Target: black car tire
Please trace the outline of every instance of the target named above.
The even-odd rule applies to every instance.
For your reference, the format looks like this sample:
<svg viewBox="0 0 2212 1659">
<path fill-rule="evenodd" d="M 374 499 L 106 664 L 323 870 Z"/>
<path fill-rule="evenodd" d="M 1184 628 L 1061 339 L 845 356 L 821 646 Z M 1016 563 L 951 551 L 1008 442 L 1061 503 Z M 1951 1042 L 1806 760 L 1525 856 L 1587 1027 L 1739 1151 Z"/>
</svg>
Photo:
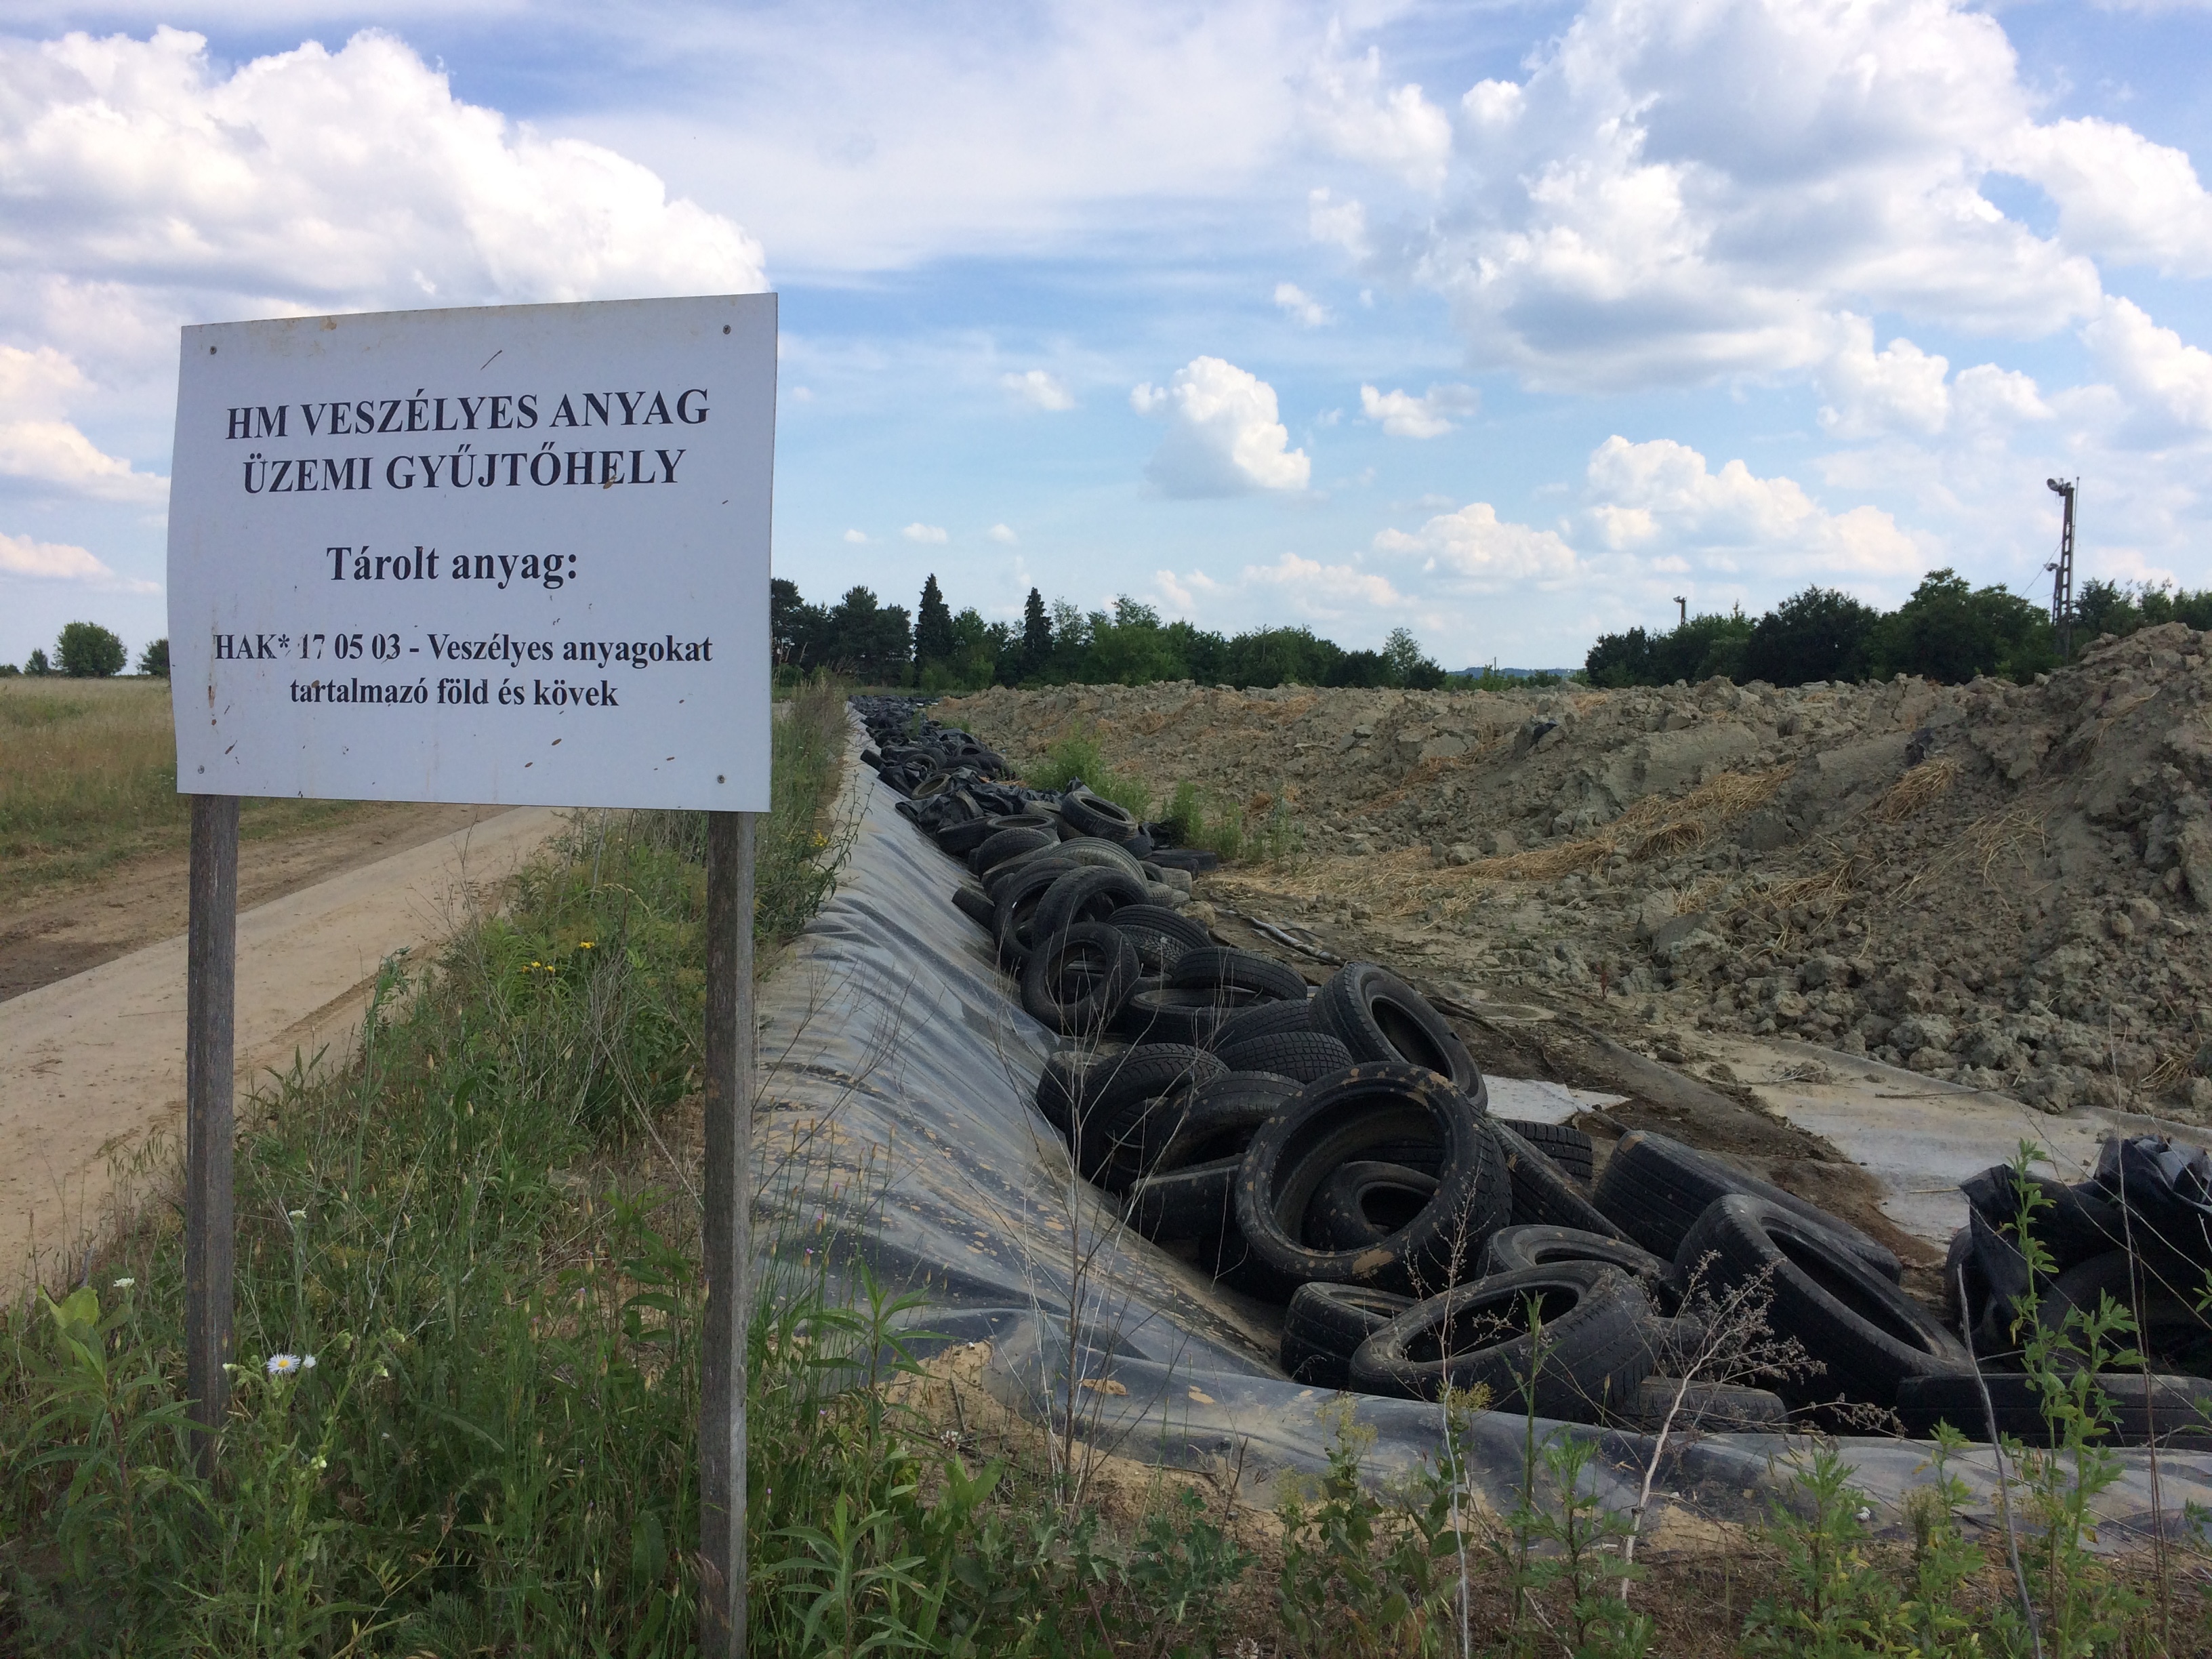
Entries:
<svg viewBox="0 0 2212 1659">
<path fill-rule="evenodd" d="M 1325 1179 L 1310 1202 L 1304 1234 L 1319 1247 L 1349 1251 L 1381 1243 L 1407 1225 L 1434 1200 L 1438 1184 L 1434 1176 L 1399 1164 L 1357 1159 L 1340 1165 Z"/>
<path fill-rule="evenodd" d="M 1758 1196 L 1738 1194 L 1716 1200 L 1682 1240 L 1675 1261 L 1686 1274 L 1711 1258 L 1714 1290 L 1724 1292 L 1765 1274 L 1769 1300 L 1768 1323 L 1776 1337 L 1799 1340 L 1809 1358 L 1826 1368 L 1821 1374 L 1785 1381 L 1777 1389 L 1800 1404 L 1835 1396 L 1887 1407 L 1895 1406 L 1899 1382 L 1908 1376 L 1959 1371 L 1968 1364 L 1960 1340 L 1830 1231 L 1790 1208 Z"/>
<path fill-rule="evenodd" d="M 1135 833 L 1138 824 L 1135 816 L 1120 805 L 1079 786 L 1062 793 L 1059 810 L 1063 818 L 1079 833 L 1117 842 Z"/>
<path fill-rule="evenodd" d="M 1316 995 L 1316 1024 L 1336 1035 L 1358 1060 L 1405 1063 L 1437 1072 L 1486 1108 L 1486 1089 L 1464 1045 L 1435 1007 L 1402 980 L 1372 963 L 1348 963 L 1321 987 Z"/>
<path fill-rule="evenodd" d="M 1210 945 L 1185 952 L 1168 971 L 1168 983 L 1173 988 L 1210 992 L 1239 1007 L 1255 1001 L 1289 1001 L 1303 1003 L 1309 994 L 1306 981 L 1295 969 L 1265 957 L 1231 947 Z"/>
<path fill-rule="evenodd" d="M 1512 1188 L 1511 1221 L 1515 1224 L 1571 1228 L 1602 1236 L 1621 1236 L 1621 1230 L 1592 1204 L 1583 1190 L 1553 1161 L 1522 1138 L 1516 1131 L 1493 1119 L 1489 1125 L 1504 1155 Z"/>
<path fill-rule="evenodd" d="M 1680 1283 L 1674 1264 L 1613 1234 L 1551 1224 L 1525 1224 L 1516 1222 L 1493 1234 L 1486 1247 L 1480 1272 L 1488 1274 L 1544 1266 L 1560 1261 L 1594 1261 L 1614 1266 L 1641 1282 L 1656 1305 L 1670 1315 L 1679 1300 Z"/>
<path fill-rule="evenodd" d="M 1032 947 L 1040 946 L 1076 923 L 1104 923 L 1117 908 L 1144 901 L 1145 889 L 1142 879 L 1118 868 L 1093 866 L 1069 870 L 1053 883 L 1036 908 L 1031 927 Z"/>
<path fill-rule="evenodd" d="M 1312 1020 L 1310 1000 L 1300 999 L 1263 1002 L 1239 1009 L 1224 1019 L 1215 1035 L 1216 1047 L 1226 1048 L 1253 1038 L 1291 1031 L 1307 1032 L 1316 1030 Z"/>
<path fill-rule="evenodd" d="M 1294 1030 L 1269 1033 L 1230 1043 L 1223 1041 L 1218 1028 L 1210 1046 L 1232 1071 L 1267 1072 L 1291 1078 L 1303 1084 L 1316 1082 L 1349 1067 L 1354 1061 L 1341 1043 L 1330 1034 L 1309 1030 Z"/>
<path fill-rule="evenodd" d="M 1651 1361 L 1644 1328 L 1651 1316 L 1649 1302 L 1634 1281 L 1612 1267 L 1593 1262 L 1561 1262 L 1465 1283 L 1410 1308 L 1371 1335 L 1355 1353 L 1349 1370 L 1352 1385 L 1365 1392 L 1434 1401 L 1447 1384 L 1456 1389 L 1486 1388 L 1491 1408 L 1570 1420 L 1594 1421 L 1630 1406 Z M 1541 1322 L 1540 1338 L 1531 1330 L 1528 1310 L 1532 1299 Z"/>
<path fill-rule="evenodd" d="M 1672 1434 L 1691 1432 L 1785 1432 L 1789 1424 L 1789 1407 L 1778 1395 L 1757 1388 L 1656 1375 L 1646 1377 L 1638 1387 L 1630 1419 L 1644 1433 L 1656 1433 L 1664 1426 Z"/>
<path fill-rule="evenodd" d="M 1056 845 L 1058 838 L 1050 830 L 1032 828 L 1011 828 L 996 830 L 979 843 L 968 857 L 971 870 L 979 875 L 1019 854 Z"/>
<path fill-rule="evenodd" d="M 1511 1119 L 1494 1119 L 1516 1133 L 1586 1189 L 1594 1179 L 1595 1157 L 1591 1137 L 1566 1125 Z"/>
<path fill-rule="evenodd" d="M 1147 902 L 1119 908 L 1109 919 L 1111 924 L 1132 936 L 1147 973 L 1164 976 L 1175 960 L 1188 951 L 1211 944 L 1211 936 L 1203 926 L 1169 908 Z"/>
<path fill-rule="evenodd" d="M 1348 1385 L 1351 1358 L 1369 1336 L 1412 1305 L 1411 1298 L 1390 1292 L 1344 1285 L 1314 1283 L 1298 1287 L 1285 1310 L 1279 1352 L 1282 1369 L 1295 1382 L 1340 1391 Z"/>
<path fill-rule="evenodd" d="M 1616 1144 L 1593 1194 L 1594 1205 L 1630 1237 L 1651 1251 L 1680 1261 L 1680 1242 L 1715 1200 L 1732 1194 L 1754 1195 L 1790 1211 L 1844 1240 L 1847 1248 L 1894 1285 L 1903 1270 L 1896 1255 L 1850 1224 L 1719 1158 L 1654 1132 L 1637 1129 Z"/>
<path fill-rule="evenodd" d="M 1079 922 L 1062 930 L 1030 954 L 1021 977 L 1023 1006 L 1036 1020 L 1065 1035 L 1096 1036 L 1107 1031 L 1139 975 L 1138 955 L 1127 937 L 1100 922 Z"/>
<path fill-rule="evenodd" d="M 1504 1220 L 1510 1210 L 1510 1188 L 1502 1158 L 1480 1114 L 1462 1093 L 1431 1071 L 1402 1065 L 1363 1065 L 1304 1089 L 1255 1135 L 1240 1176 L 1236 1211 L 1256 1276 L 1285 1288 L 1311 1280 L 1364 1285 L 1404 1293 L 1451 1281 Z M 1437 1193 L 1413 1224 L 1381 1243 L 1348 1251 L 1317 1248 L 1303 1236 L 1313 1196 L 1340 1164 L 1358 1160 L 1407 1163 L 1399 1148 L 1424 1148 L 1432 1159 Z"/>
</svg>

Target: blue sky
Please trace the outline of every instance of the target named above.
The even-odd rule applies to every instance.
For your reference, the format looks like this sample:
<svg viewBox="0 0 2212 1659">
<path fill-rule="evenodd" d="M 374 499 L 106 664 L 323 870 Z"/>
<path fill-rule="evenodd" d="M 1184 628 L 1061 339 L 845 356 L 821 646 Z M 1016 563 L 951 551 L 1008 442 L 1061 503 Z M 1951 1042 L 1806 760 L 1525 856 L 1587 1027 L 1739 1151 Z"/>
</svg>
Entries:
<svg viewBox="0 0 2212 1659">
<path fill-rule="evenodd" d="M 1220 629 L 1297 621 L 1356 646 L 1407 625 L 1447 665 L 1574 663 L 1595 632 L 1740 603 L 1754 611 L 1814 580 L 1894 604 L 1934 565 L 2041 596 L 2057 523 L 2046 475 L 2081 476 L 2083 573 L 2211 586 L 2212 209 L 2192 159 L 2212 142 L 2212 10 L 2203 5 L 1958 7 L 1931 0 L 1592 0 L 1586 4 L 732 6 L 489 3 L 76 6 L 16 0 L 0 40 L 0 659 L 17 661 L 77 617 L 106 621 L 135 647 L 162 631 L 163 514 L 178 325 L 292 313 L 774 289 L 784 296 L 775 562 L 812 598 L 860 582 L 906 604 L 934 570 L 952 602 L 1012 618 L 1030 584 L 1091 607 L 1124 592 Z"/>
</svg>

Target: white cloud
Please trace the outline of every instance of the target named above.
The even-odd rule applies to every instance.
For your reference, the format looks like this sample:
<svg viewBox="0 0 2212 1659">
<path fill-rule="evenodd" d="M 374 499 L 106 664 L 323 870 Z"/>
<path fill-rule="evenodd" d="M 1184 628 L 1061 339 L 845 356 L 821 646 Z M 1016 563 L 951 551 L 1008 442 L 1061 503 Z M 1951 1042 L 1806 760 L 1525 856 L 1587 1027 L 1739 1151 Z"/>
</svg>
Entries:
<svg viewBox="0 0 2212 1659">
<path fill-rule="evenodd" d="M 865 544 L 870 542 L 871 538 L 866 533 L 857 528 L 848 528 L 843 533 L 842 540 L 850 544 Z"/>
<path fill-rule="evenodd" d="M 2101 315 L 2081 331 L 2100 367 L 2140 412 L 2143 422 L 2154 428 L 2154 439 L 2169 439 L 2186 432 L 2212 432 L 2212 353 L 2184 343 L 2175 331 L 2159 326 L 2130 300 L 2114 298 L 2107 302 Z"/>
<path fill-rule="evenodd" d="M 1053 413 L 1075 409 L 1076 400 L 1063 383 L 1046 370 L 1036 368 L 1020 372 L 1009 372 L 1000 376 L 1000 386 L 1018 402 L 1032 409 Z"/>
<path fill-rule="evenodd" d="M 920 544 L 934 545 L 945 544 L 948 540 L 948 532 L 944 527 L 927 525 L 918 521 L 904 526 L 901 533 L 908 540 Z"/>
<path fill-rule="evenodd" d="M 996 543 L 1011 545 L 1016 544 L 1018 538 L 1015 531 L 1006 524 L 1000 523 L 993 525 L 986 532 L 988 538 Z"/>
<path fill-rule="evenodd" d="M 1314 235 L 1348 248 L 1377 275 L 1428 286 L 1448 296 L 1477 363 L 1517 368 L 1532 385 L 1600 389 L 1809 374 L 1826 361 L 1844 314 L 1894 313 L 1956 328 L 2038 337 L 2096 313 L 2101 286 L 2087 244 L 2037 234 L 1984 199 L 1979 183 L 2038 130 L 2008 40 L 1995 18 L 1944 0 L 1881 0 L 1838 7 L 1766 0 L 1592 0 L 1571 25 L 1536 53 L 1524 80 L 1480 82 L 1459 104 L 1474 142 L 1452 154 L 1440 211 L 1425 212 L 1371 252 L 1365 216 L 1318 194 L 1309 205 Z M 2130 224 L 2193 198 L 2167 159 L 2143 154 Z"/>
<path fill-rule="evenodd" d="M 0 345 L 0 477 L 21 482 L 33 492 L 149 505 L 166 500 L 167 480 L 134 471 L 129 461 L 106 454 L 64 416 L 67 404 L 91 391 L 86 378 L 69 357 L 49 345 L 33 350 Z"/>
<path fill-rule="evenodd" d="M 1374 538 L 1373 546 L 1378 554 L 1420 559 L 1423 572 L 1442 575 L 1452 585 L 1486 591 L 1516 582 L 1559 580 L 1578 573 L 1575 550 L 1555 532 L 1499 520 L 1491 503 L 1475 502 L 1452 513 L 1433 516 L 1413 533 L 1386 529 Z"/>
<path fill-rule="evenodd" d="M 1586 469 L 1592 522 L 1608 548 L 1654 558 L 1675 555 L 1729 571 L 1750 564 L 1796 571 L 1844 571 L 1897 576 L 1924 570 L 1932 550 L 1899 526 L 1890 514 L 1866 505 L 1831 515 L 1786 476 L 1760 479 L 1738 459 L 1711 472 L 1703 455 L 1687 446 L 1664 439 L 1638 444 L 1615 434 L 1593 452 Z"/>
<path fill-rule="evenodd" d="M 1333 319 L 1327 307 L 1293 283 L 1284 282 L 1277 284 L 1273 293 L 1274 304 L 1295 320 L 1310 328 L 1324 326 Z"/>
<path fill-rule="evenodd" d="M 1155 589 L 1171 614 L 1194 617 L 1202 607 L 1209 613 L 1279 617 L 1285 611 L 1312 621 L 1365 620 L 1378 611 L 1403 611 L 1411 603 L 1382 573 L 1363 568 L 1356 556 L 1351 562 L 1331 563 L 1285 551 L 1271 564 L 1247 563 L 1232 582 L 1217 580 L 1200 569 L 1178 574 L 1164 569 L 1154 572 Z"/>
<path fill-rule="evenodd" d="M 2212 204 L 2185 151 L 2154 143 L 2129 127 L 2089 117 L 2026 127 L 2016 136 L 2009 159 L 2011 168 L 2040 185 L 2059 209 L 2060 234 L 2068 245 L 2118 264 L 2150 265 L 2167 275 L 2201 276 L 2212 272 Z"/>
<path fill-rule="evenodd" d="M 1169 428 L 1146 474 L 1167 495 L 1181 498 L 1230 495 L 1257 489 L 1303 490 L 1310 480 L 1310 461 L 1303 450 L 1289 449 L 1287 430 L 1279 419 L 1276 394 L 1267 382 L 1218 357 L 1200 356 L 1178 371 L 1164 388 L 1142 383 L 1131 392 L 1131 407 L 1142 415 L 1166 416 Z"/>
<path fill-rule="evenodd" d="M 1849 314 L 1843 319 L 1850 342 L 1823 366 L 1820 380 L 1830 401 L 1818 411 L 1821 426 L 1833 436 L 1852 439 L 1899 428 L 1930 434 L 1942 431 L 1949 418 L 1947 358 L 1925 353 L 1907 338 L 1895 338 L 1880 355 L 1873 351 L 1871 323 Z"/>
<path fill-rule="evenodd" d="M 1371 47 L 1361 57 L 1341 58 L 1340 31 L 1333 24 L 1325 52 L 1307 79 L 1307 119 L 1322 143 L 1340 155 L 1389 170 L 1419 188 L 1434 189 L 1443 182 L 1453 145 L 1449 117 L 1425 99 L 1419 84 L 1385 86 L 1379 51 Z"/>
<path fill-rule="evenodd" d="M 77 545 L 40 542 L 0 532 L 0 576 L 26 577 L 40 580 L 76 583 L 102 590 L 141 594 L 159 593 L 159 584 L 121 577 L 88 550 Z"/>
<path fill-rule="evenodd" d="M 1399 389 L 1384 394 L 1373 386 L 1363 385 L 1360 389 L 1363 410 L 1368 420 L 1380 423 L 1387 435 L 1422 439 L 1438 437 L 1455 429 L 1454 416 L 1471 416 L 1479 406 L 1479 397 L 1473 388 L 1458 385 L 1432 386 L 1419 398 Z"/>
<path fill-rule="evenodd" d="M 315 42 L 228 69 L 209 57 L 204 38 L 163 27 L 147 40 L 74 34 L 46 43 L 0 42 L 0 176 L 7 179 L 11 209 L 0 225 L 0 268 L 65 271 L 71 283 L 114 283 L 138 290 L 193 290 L 294 311 L 757 290 L 766 285 L 762 246 L 731 221 L 670 195 L 653 172 L 599 144 L 550 137 L 454 98 L 447 78 L 392 35 L 364 30 L 334 54 Z"/>
</svg>

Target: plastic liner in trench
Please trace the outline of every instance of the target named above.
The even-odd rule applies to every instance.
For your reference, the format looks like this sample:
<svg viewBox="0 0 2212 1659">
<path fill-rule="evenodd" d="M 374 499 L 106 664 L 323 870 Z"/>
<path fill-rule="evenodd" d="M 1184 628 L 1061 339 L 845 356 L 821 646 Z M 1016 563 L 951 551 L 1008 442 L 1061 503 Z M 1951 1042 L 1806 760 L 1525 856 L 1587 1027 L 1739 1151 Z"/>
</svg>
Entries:
<svg viewBox="0 0 2212 1659">
<path fill-rule="evenodd" d="M 848 756 L 843 804 L 854 833 L 836 892 L 759 994 L 761 1085 L 755 1132 L 762 1181 L 756 1237 L 787 1255 L 825 1249 L 834 1262 L 863 1259 L 884 1286 L 921 1292 L 924 1328 L 948 1342 L 990 1341 L 984 1384 L 1004 1406 L 1065 1425 L 1103 1451 L 1188 1470 L 1237 1474 L 1249 1496 L 1261 1498 L 1281 1470 L 1320 1471 L 1343 1410 L 1376 1434 L 1366 1467 L 1378 1480 L 1411 1468 L 1441 1445 L 1440 1408 L 1423 1402 L 1338 1394 L 1289 1381 L 1276 1365 L 1274 1312 L 1236 1297 L 1120 1224 L 1110 1200 L 1074 1174 L 1064 1140 L 1030 1105 L 1043 1061 L 1062 1041 L 1024 1012 L 987 939 L 951 904 L 962 872 L 895 812 L 898 797 Z M 1711 1434 L 1669 1444 L 1645 1529 L 1664 1531 L 1670 1511 L 1737 1523 L 1762 1519 L 1790 1493 L 1794 1439 L 1778 1435 Z M 2212 1505 L 2212 1453 L 2113 1451 L 2123 1474 L 2098 1504 L 2107 1549 L 2143 1534 L 2160 1509 L 2172 1528 L 2190 1505 Z M 1841 1443 L 1881 1528 L 1902 1527 L 1904 1495 L 1929 1477 L 1925 1442 L 1855 1437 Z M 1479 1414 L 1465 1445 L 1470 1484 L 1497 1508 L 1510 1507 L 1522 1480 L 1528 1419 L 1498 1412 Z M 1598 1441 L 1593 1473 L 1605 1501 L 1624 1510 L 1635 1504 L 1651 1443 L 1640 1434 L 1539 1421 L 1539 1437 L 1555 1430 Z M 1952 1463 L 1995 1521 L 1994 1465 L 1988 1448 L 1972 1447 Z"/>
</svg>

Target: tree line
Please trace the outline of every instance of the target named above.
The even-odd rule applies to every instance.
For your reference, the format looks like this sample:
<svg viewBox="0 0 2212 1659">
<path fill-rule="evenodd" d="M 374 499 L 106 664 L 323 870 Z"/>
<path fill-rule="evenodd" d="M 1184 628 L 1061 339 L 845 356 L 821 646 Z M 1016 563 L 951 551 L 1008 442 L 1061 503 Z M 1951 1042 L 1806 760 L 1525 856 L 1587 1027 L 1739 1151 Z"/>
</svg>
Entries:
<svg viewBox="0 0 2212 1659">
<path fill-rule="evenodd" d="M 2047 609 L 2000 586 L 1976 587 L 1948 568 L 1929 572 L 1898 610 L 1885 612 L 1834 589 L 1810 586 L 1753 619 L 1741 611 L 1692 617 L 1663 633 L 1638 628 L 1601 636 L 1588 653 L 1583 678 L 1601 687 L 1663 685 L 1721 676 L 1740 684 L 1759 679 L 1778 686 L 1890 678 L 1899 672 L 1956 684 L 1984 674 L 2025 683 L 2060 665 L 2059 640 Z M 2177 620 L 2200 629 L 2212 628 L 2212 590 L 2190 591 L 2089 579 L 2076 592 L 2071 635 L 2075 653 L 2104 634 L 2122 635 Z"/>
<path fill-rule="evenodd" d="M 1230 636 L 1182 621 L 1164 623 L 1155 608 L 1124 596 L 1109 608 L 1086 611 L 1064 599 L 1048 605 L 1038 588 L 1030 590 L 1021 625 L 988 620 L 973 606 L 953 612 L 933 573 L 925 582 L 915 611 L 883 603 L 868 587 L 855 585 L 834 606 L 807 603 L 793 582 L 779 577 L 771 582 L 771 633 L 778 665 L 801 672 L 828 668 L 872 685 L 911 684 L 927 690 L 976 690 L 995 684 L 1140 684 L 1182 679 L 1244 688 L 1304 685 L 1437 689 L 1453 678 L 1427 656 L 1409 630 L 1394 630 L 1381 650 L 1348 650 L 1303 628 L 1260 629 Z"/>
<path fill-rule="evenodd" d="M 120 636 L 96 623 L 74 622 L 63 627 L 52 656 L 42 647 L 33 649 L 23 666 L 0 662 L 0 678 L 24 675 L 37 677 L 57 675 L 72 678 L 106 678 L 120 672 L 129 659 L 127 650 Z M 168 641 L 164 638 L 151 641 L 142 652 L 137 668 L 139 674 L 165 678 L 168 676 Z"/>
</svg>

